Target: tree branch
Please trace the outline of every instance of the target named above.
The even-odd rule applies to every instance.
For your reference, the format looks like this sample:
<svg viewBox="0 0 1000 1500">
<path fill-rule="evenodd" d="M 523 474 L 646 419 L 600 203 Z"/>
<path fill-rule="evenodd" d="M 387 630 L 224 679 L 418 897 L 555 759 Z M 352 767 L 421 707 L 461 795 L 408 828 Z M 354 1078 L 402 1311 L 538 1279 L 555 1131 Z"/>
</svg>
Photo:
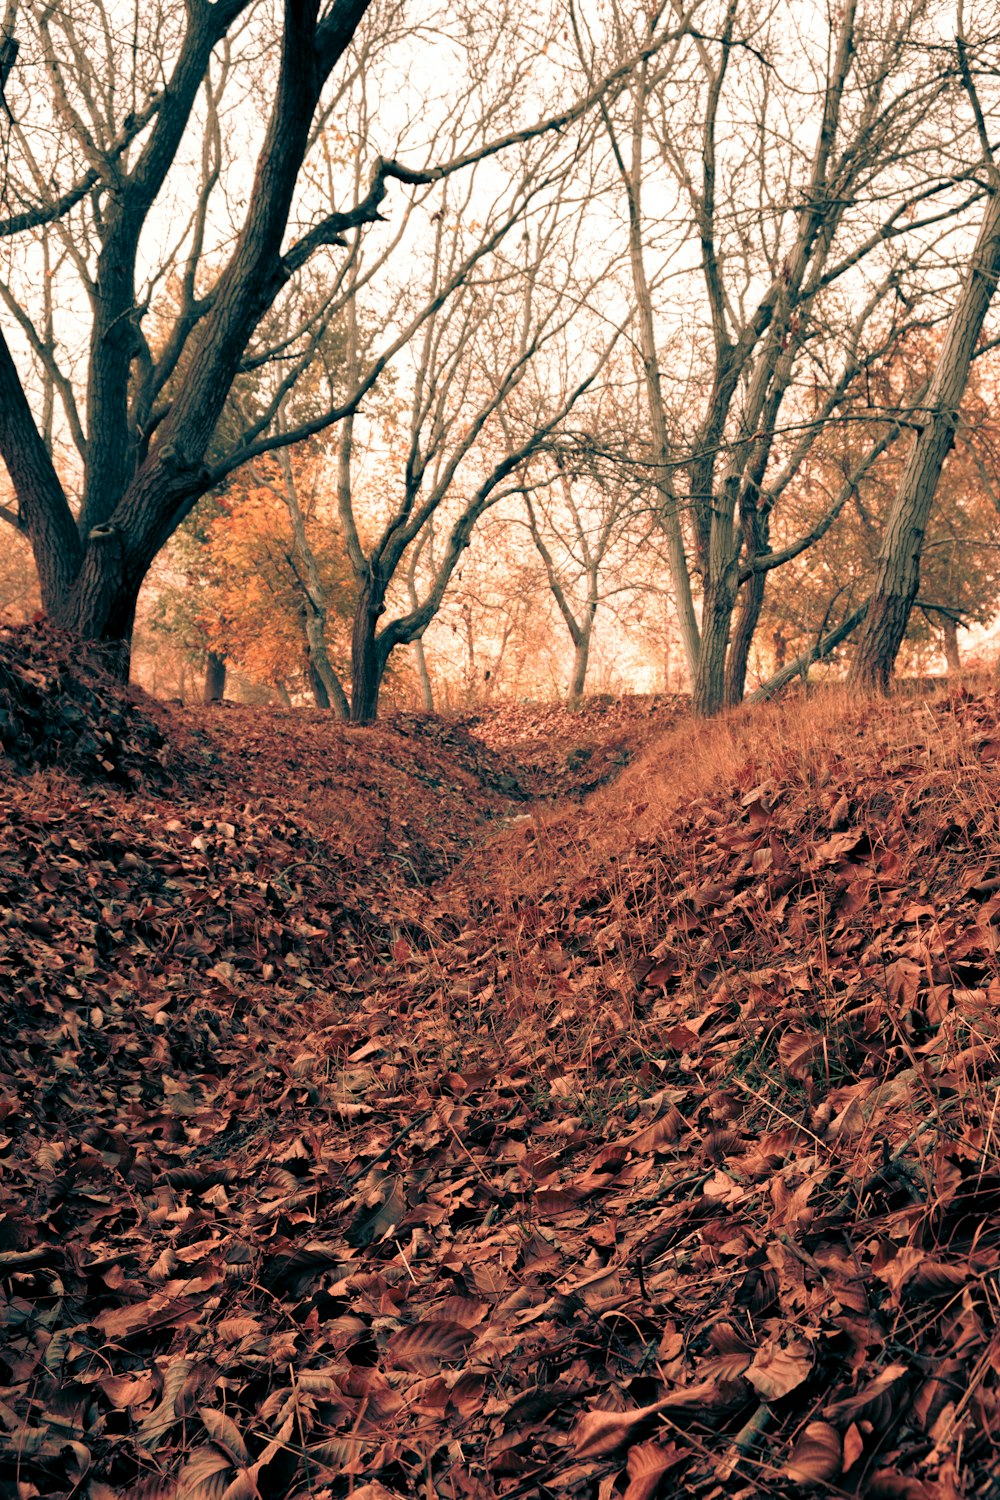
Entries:
<svg viewBox="0 0 1000 1500">
<path fill-rule="evenodd" d="M 744 700 L 751 705 L 765 702 L 774 696 L 796 677 L 801 676 L 809 666 L 831 654 L 863 621 L 867 613 L 870 601 L 866 599 L 863 604 L 849 615 L 840 625 L 784 667 Z"/>
</svg>

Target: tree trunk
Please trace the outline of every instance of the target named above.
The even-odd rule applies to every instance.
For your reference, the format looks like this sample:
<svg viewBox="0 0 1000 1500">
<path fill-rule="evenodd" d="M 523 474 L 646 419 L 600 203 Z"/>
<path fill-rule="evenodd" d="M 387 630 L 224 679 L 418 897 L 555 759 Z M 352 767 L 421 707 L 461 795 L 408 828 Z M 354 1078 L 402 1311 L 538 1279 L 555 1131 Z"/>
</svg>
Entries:
<svg viewBox="0 0 1000 1500">
<path fill-rule="evenodd" d="M 203 697 L 203 703 L 207 705 L 223 700 L 225 691 L 227 667 L 225 654 L 211 650 L 207 653 Z"/>
<path fill-rule="evenodd" d="M 306 659 L 306 670 L 309 683 L 314 699 L 315 704 L 317 708 L 326 711 L 330 709 L 331 705 L 330 698 L 321 676 L 311 656 L 307 652 Z"/>
<path fill-rule="evenodd" d="M 574 644 L 574 662 L 567 702 L 567 706 L 573 709 L 578 708 L 583 698 L 589 662 L 589 657 L 592 635 L 592 617 L 579 632 Z"/>
<path fill-rule="evenodd" d="M 418 677 L 420 685 L 422 706 L 426 712 L 433 713 L 435 710 L 433 690 L 422 639 L 417 637 L 413 643 L 417 665 Z"/>
<path fill-rule="evenodd" d="M 352 637 L 351 664 L 352 682 L 350 712 L 350 722 L 365 724 L 374 722 L 377 716 L 380 688 L 386 662 L 385 654 L 380 648 L 376 633 L 378 620 L 384 609 L 379 590 L 369 581 L 361 590 L 356 609 Z"/>
<path fill-rule="evenodd" d="M 732 601 L 725 598 L 724 591 L 718 587 L 707 589 L 704 603 L 701 634 L 701 649 L 693 686 L 692 707 L 696 717 L 712 717 L 723 708 L 725 700 L 725 667 L 728 644 Z"/>
<path fill-rule="evenodd" d="M 726 707 L 736 707 L 742 702 L 745 690 L 749 653 L 758 624 L 765 594 L 766 574 L 762 572 L 753 574 L 742 587 L 738 610 L 726 661 L 725 674 L 724 699 Z"/>
<path fill-rule="evenodd" d="M 123 537 L 116 526 L 103 526 L 92 529 L 83 566 L 72 587 L 56 599 L 43 599 L 49 618 L 54 625 L 92 643 L 98 649 L 107 670 L 121 681 L 127 682 L 130 673 L 132 639 L 137 599 L 143 575 L 132 577 L 127 570 Z"/>
<path fill-rule="evenodd" d="M 941 620 L 941 628 L 943 640 L 943 647 L 949 674 L 957 674 L 961 672 L 962 665 L 958 642 L 958 626 L 956 621 L 948 615 L 942 615 Z"/>
<path fill-rule="evenodd" d="M 350 715 L 346 695 L 330 660 L 326 640 L 326 611 L 318 611 L 309 600 L 306 607 L 305 629 L 307 638 L 307 655 L 309 676 L 318 707 L 331 709 L 339 720 L 346 721 Z M 317 693 L 317 683 L 321 691 Z"/>
<path fill-rule="evenodd" d="M 739 586 L 738 548 L 734 523 L 734 502 L 724 493 L 713 505 L 708 566 L 706 575 L 701 630 L 701 649 L 694 678 L 692 705 L 696 717 L 709 717 L 719 712 L 725 704 L 725 669 L 733 611 Z"/>
<path fill-rule="evenodd" d="M 918 589 L 921 549 L 943 462 L 952 444 L 973 353 L 1000 274 L 1000 191 L 993 188 L 963 285 L 951 317 L 927 397 L 924 424 L 918 431 L 893 502 L 878 559 L 873 594 L 849 682 L 855 690 L 886 692 Z"/>
</svg>

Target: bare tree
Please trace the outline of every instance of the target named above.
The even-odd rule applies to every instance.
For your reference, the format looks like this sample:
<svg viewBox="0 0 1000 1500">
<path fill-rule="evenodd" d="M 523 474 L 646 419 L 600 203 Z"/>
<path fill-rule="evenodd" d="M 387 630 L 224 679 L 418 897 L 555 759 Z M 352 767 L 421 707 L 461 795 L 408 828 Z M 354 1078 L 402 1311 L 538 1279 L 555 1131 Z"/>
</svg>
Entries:
<svg viewBox="0 0 1000 1500">
<path fill-rule="evenodd" d="M 855 688 L 886 691 L 918 590 L 924 537 L 945 459 L 954 445 L 960 409 L 976 347 L 1000 277 L 1000 179 L 964 37 L 961 33 L 962 9 L 959 4 L 958 66 L 972 107 L 982 153 L 981 169 L 987 192 L 986 207 L 919 418 L 916 434 L 891 507 L 877 563 L 874 587 L 850 677 Z M 953 642 L 953 655 L 957 659 L 957 642 Z"/>
<path fill-rule="evenodd" d="M 138 590 L 155 554 L 201 496 L 237 464 L 297 436 L 260 427 L 222 463 L 206 457 L 237 373 L 266 352 L 247 353 L 262 318 L 317 256 L 345 243 L 349 232 L 378 221 L 391 182 L 419 191 L 478 160 L 565 127 L 591 110 L 597 96 L 621 87 L 636 59 L 630 59 L 574 103 L 522 129 L 509 127 L 523 94 L 523 69 L 506 71 L 472 140 L 418 170 L 378 156 L 361 191 L 317 209 L 313 172 L 344 87 L 368 68 L 373 49 L 390 45 L 407 25 L 402 4 L 384 0 L 371 27 L 360 28 L 372 0 L 283 0 L 278 17 L 246 0 L 191 0 L 181 9 L 162 2 L 134 6 L 130 25 L 99 0 L 79 10 L 22 0 L 7 6 L 4 51 L 5 205 L 0 238 L 27 249 L 9 263 L 5 304 L 42 378 L 41 413 L 33 411 L 35 384 L 20 374 L 8 340 L 0 334 L 0 451 L 17 493 L 16 523 L 32 540 L 46 612 L 61 625 L 111 645 L 125 669 Z M 224 90 L 236 69 L 253 73 L 251 94 L 229 122 L 237 136 L 265 120 L 252 181 L 224 145 Z M 180 311 L 157 356 L 144 332 L 157 282 L 172 266 L 183 284 Z M 61 338 L 49 303 L 34 292 L 45 255 L 52 271 L 77 277 Z M 53 459 L 52 412 L 57 402 L 75 451 L 64 482 Z M 59 360 L 59 350 L 78 346 L 81 325 L 88 325 L 81 377 Z M 142 269 L 151 259 L 161 267 L 143 291 Z M 447 40 L 454 56 L 462 28 L 458 17 Z M 314 331 L 306 328 L 304 359 Z"/>
<path fill-rule="evenodd" d="M 981 195 L 980 185 L 937 147 L 952 81 L 933 48 L 934 22 L 925 6 L 900 6 L 892 0 L 849 0 L 830 21 L 828 37 L 788 35 L 789 13 L 746 0 L 705 0 L 693 14 L 671 0 L 674 15 L 688 21 L 687 32 L 633 72 L 631 91 L 603 110 L 613 165 L 624 195 L 651 435 L 675 594 L 699 713 L 711 713 L 742 696 L 748 651 L 763 600 L 764 580 L 788 555 L 769 547 L 772 508 L 825 424 L 842 416 L 860 374 L 882 354 L 920 298 L 922 260 L 933 257 L 939 228 Z M 629 12 L 611 0 L 609 31 L 620 47 L 659 24 L 665 3 Z M 577 44 L 589 77 L 603 52 L 577 17 Z M 665 330 L 671 329 L 671 364 L 689 372 L 672 393 L 660 369 Z M 802 394 L 819 367 L 826 403 L 804 420 Z M 686 335 L 676 298 L 693 299 L 698 278 L 703 316 Z M 692 578 L 701 581 L 701 627 L 694 616 Z M 795 556 L 818 538 L 808 534 L 792 545 Z M 655 189 L 657 212 L 643 209 Z"/>
<path fill-rule="evenodd" d="M 567 698 L 568 706 L 578 707 L 585 689 L 596 617 L 601 603 L 634 586 L 628 581 L 629 565 L 648 532 L 650 513 L 644 487 L 626 457 L 630 445 L 626 428 L 634 427 L 634 416 L 624 403 L 621 366 L 614 370 L 582 414 L 586 429 L 576 431 L 545 460 L 553 464 L 547 483 L 524 495 L 527 525 L 553 597 L 573 644 L 573 661 Z"/>
<path fill-rule="evenodd" d="M 490 509 L 530 487 L 528 468 L 531 457 L 551 441 L 601 371 L 618 333 L 590 339 L 590 352 L 574 360 L 576 375 L 566 380 L 565 343 L 569 330 L 580 348 L 587 331 L 580 320 L 600 270 L 582 285 L 575 270 L 575 228 L 565 240 L 567 208 L 558 182 L 532 168 L 507 188 L 496 207 L 497 227 L 473 221 L 474 181 L 470 176 L 461 198 L 439 211 L 425 294 L 431 312 L 421 319 L 420 337 L 409 346 L 408 405 L 397 470 L 391 477 L 374 538 L 363 541 L 356 488 L 355 419 L 341 424 L 338 489 L 341 522 L 358 586 L 352 649 L 351 718 L 365 723 L 376 715 L 381 681 L 391 652 L 402 644 L 419 641 L 437 611 L 477 523 Z M 383 620 L 392 602 L 402 605 L 401 612 Z M 471 253 L 476 267 L 457 275 L 456 267 L 466 267 Z M 393 585 L 405 578 L 406 597 Z M 434 543 L 424 546 L 431 527 Z"/>
</svg>

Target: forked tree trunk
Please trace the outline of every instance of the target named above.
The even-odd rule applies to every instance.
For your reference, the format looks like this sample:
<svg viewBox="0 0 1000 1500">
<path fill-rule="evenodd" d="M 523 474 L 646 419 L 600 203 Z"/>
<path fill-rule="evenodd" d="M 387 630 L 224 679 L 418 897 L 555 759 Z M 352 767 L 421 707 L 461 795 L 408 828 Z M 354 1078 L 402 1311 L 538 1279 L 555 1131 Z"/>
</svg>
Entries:
<svg viewBox="0 0 1000 1500">
<path fill-rule="evenodd" d="M 855 689 L 886 692 L 917 592 L 924 535 L 944 460 L 953 443 L 959 408 L 966 388 L 972 356 L 1000 275 L 1000 190 L 993 188 L 964 283 L 952 314 L 926 400 L 923 426 L 919 429 L 893 501 L 877 563 L 873 594 L 849 682 Z"/>
<path fill-rule="evenodd" d="M 203 700 L 206 705 L 223 700 L 225 690 L 227 669 L 225 654 L 214 651 L 207 652 Z"/>
</svg>

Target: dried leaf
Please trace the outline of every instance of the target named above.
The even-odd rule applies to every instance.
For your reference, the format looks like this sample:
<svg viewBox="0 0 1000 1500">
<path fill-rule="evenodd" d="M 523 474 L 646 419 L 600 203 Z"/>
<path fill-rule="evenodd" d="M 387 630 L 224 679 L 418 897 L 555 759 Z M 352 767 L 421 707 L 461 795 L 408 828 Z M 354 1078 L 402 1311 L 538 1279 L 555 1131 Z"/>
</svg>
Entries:
<svg viewBox="0 0 1000 1500">
<path fill-rule="evenodd" d="M 808 1379 L 813 1370 L 813 1357 L 811 1347 L 802 1340 L 793 1340 L 785 1347 L 773 1341 L 760 1347 L 745 1372 L 745 1377 L 765 1401 L 772 1402 L 785 1397 Z"/>
<path fill-rule="evenodd" d="M 393 1334 L 388 1342 L 387 1351 L 394 1367 L 427 1373 L 433 1372 L 443 1363 L 461 1361 L 473 1339 L 473 1333 L 465 1326 L 454 1322 L 441 1320 L 426 1320 Z"/>
<path fill-rule="evenodd" d="M 687 1457 L 685 1451 L 673 1445 L 662 1446 L 654 1442 L 647 1442 L 632 1447 L 629 1451 L 626 1467 L 629 1481 L 623 1500 L 653 1500 L 661 1490 L 662 1482 L 667 1474 Z"/>
<path fill-rule="evenodd" d="M 834 1481 L 839 1477 L 842 1467 L 842 1444 L 839 1432 L 827 1422 L 815 1421 L 807 1425 L 796 1442 L 791 1457 L 785 1466 L 784 1472 L 792 1479 L 801 1484 L 815 1484 Z"/>
</svg>

